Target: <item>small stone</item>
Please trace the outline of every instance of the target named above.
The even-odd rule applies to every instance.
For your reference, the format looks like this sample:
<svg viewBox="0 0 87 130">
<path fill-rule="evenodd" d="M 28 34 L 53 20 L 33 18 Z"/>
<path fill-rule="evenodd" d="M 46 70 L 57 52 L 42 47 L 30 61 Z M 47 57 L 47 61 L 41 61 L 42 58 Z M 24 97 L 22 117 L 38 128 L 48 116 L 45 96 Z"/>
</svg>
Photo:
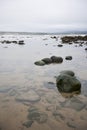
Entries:
<svg viewBox="0 0 87 130">
<path fill-rule="evenodd" d="M 62 44 L 58 44 L 58 47 L 62 47 L 63 45 Z"/>
<path fill-rule="evenodd" d="M 72 56 L 66 56 L 65 59 L 68 60 L 72 60 Z"/>
<path fill-rule="evenodd" d="M 24 41 L 22 40 L 17 43 L 20 45 L 24 45 Z"/>
</svg>

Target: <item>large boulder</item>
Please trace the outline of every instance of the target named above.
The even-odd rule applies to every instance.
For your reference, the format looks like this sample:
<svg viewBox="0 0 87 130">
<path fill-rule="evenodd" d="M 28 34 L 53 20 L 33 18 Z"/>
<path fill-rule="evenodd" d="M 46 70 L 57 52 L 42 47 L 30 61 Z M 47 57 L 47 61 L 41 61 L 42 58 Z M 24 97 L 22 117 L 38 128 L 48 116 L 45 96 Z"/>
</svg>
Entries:
<svg viewBox="0 0 87 130">
<path fill-rule="evenodd" d="M 68 73 L 62 73 L 57 77 L 56 82 L 58 89 L 60 92 L 64 92 L 69 93 L 77 91 L 80 91 L 81 87 L 81 84 L 79 80 L 75 77 L 74 78 L 74 73 L 66 72 Z"/>
</svg>

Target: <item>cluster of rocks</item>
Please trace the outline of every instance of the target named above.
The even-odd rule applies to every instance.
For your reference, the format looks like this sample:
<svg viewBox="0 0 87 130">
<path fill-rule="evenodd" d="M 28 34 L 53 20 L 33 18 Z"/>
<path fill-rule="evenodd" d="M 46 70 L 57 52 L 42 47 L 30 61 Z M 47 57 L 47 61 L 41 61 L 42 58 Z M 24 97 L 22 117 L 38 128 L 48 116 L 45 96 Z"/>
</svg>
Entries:
<svg viewBox="0 0 87 130">
<path fill-rule="evenodd" d="M 34 64 L 39 66 L 43 66 L 47 64 L 56 63 L 62 63 L 63 62 L 63 58 L 59 56 L 53 56 L 49 58 L 44 58 L 41 60 L 34 62 Z M 72 56 L 66 56 L 65 59 L 68 60 L 72 60 Z"/>
<path fill-rule="evenodd" d="M 67 70 L 65 71 L 60 72 L 60 74 L 56 79 L 56 83 L 57 87 L 60 92 L 71 93 L 76 91 L 80 91 L 81 87 L 81 84 L 79 80 L 75 77 L 75 73 L 72 71 Z"/>
<path fill-rule="evenodd" d="M 34 64 L 37 65 L 42 66 L 47 64 L 56 63 L 62 63 L 63 62 L 63 58 L 61 57 L 55 56 L 53 56 L 49 58 L 44 58 L 41 60 L 35 62 Z"/>
<path fill-rule="evenodd" d="M 65 36 L 61 38 L 63 44 L 64 43 L 68 43 L 71 42 L 69 43 L 73 42 L 78 43 L 78 41 L 87 41 L 87 35 L 85 36 Z"/>
<path fill-rule="evenodd" d="M 24 45 L 25 44 L 24 41 L 25 40 L 15 41 L 4 40 L 0 42 L 3 44 L 5 43 L 7 44 L 16 43 L 14 44 Z"/>
</svg>

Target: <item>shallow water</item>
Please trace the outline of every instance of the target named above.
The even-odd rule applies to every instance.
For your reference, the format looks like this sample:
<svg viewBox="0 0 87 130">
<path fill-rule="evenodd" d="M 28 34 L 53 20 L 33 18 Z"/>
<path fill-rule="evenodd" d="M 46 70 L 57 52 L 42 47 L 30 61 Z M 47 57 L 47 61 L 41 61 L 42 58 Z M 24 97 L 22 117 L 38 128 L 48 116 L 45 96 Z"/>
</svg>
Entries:
<svg viewBox="0 0 87 130">
<path fill-rule="evenodd" d="M 87 130 L 87 52 L 85 51 L 86 45 L 83 45 L 81 48 L 78 44 L 76 48 L 75 46 L 76 44 L 69 45 L 64 44 L 63 47 L 57 47 L 58 43 L 61 43 L 60 34 L 58 41 L 50 38 L 50 35 L 6 35 L 0 36 L 0 41 L 7 40 L 24 40 L 25 45 L 20 45 L 12 43 L 10 44 L 5 44 L 0 43 L 0 130 L 28 130 L 26 129 L 35 130 L 62 130 Z M 59 92 L 56 86 L 56 78 L 62 70 L 70 70 L 74 71 L 76 75 L 81 82 L 82 86 L 80 95 L 75 95 L 71 98 L 65 98 L 65 95 L 60 93 Z M 42 66 L 38 66 L 34 65 L 34 62 L 43 58 L 52 56 L 54 55 L 63 57 L 63 63 L 59 64 L 53 64 Z M 70 55 L 74 58 L 70 61 L 65 60 L 65 56 L 67 56 Z"/>
</svg>

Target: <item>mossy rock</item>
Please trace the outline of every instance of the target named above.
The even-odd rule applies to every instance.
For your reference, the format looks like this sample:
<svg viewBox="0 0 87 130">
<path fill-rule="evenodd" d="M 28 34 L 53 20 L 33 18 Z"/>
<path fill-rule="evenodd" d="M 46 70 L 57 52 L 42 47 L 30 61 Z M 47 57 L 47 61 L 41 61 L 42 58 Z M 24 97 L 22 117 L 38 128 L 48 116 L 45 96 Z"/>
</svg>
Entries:
<svg viewBox="0 0 87 130">
<path fill-rule="evenodd" d="M 34 64 L 40 66 L 44 66 L 45 64 L 45 62 L 41 60 L 40 61 L 36 61 Z"/>
<path fill-rule="evenodd" d="M 57 86 L 59 91 L 62 92 L 64 92 L 68 93 L 76 91 L 80 91 L 81 87 L 81 84 L 79 80 L 77 79 L 75 79 L 77 78 L 66 74 L 61 74 L 57 77 L 56 82 Z"/>
<path fill-rule="evenodd" d="M 66 74 L 71 76 L 75 76 L 75 73 L 72 71 L 68 70 L 65 70 L 60 72 L 62 74 Z"/>
</svg>

